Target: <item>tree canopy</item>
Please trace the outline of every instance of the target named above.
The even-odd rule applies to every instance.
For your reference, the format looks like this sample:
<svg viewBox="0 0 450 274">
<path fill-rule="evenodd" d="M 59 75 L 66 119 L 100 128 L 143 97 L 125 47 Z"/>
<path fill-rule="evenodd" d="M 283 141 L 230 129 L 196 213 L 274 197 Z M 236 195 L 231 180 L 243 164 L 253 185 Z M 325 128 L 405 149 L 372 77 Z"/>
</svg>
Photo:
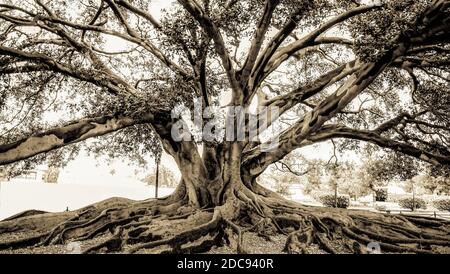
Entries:
<svg viewBox="0 0 450 274">
<path fill-rule="evenodd" d="M 263 92 L 265 96 L 260 105 L 280 107 L 282 121 L 288 125 L 280 134 L 281 146 L 276 152 L 265 154 L 258 149 L 258 144 L 252 144 L 242 158 L 257 174 L 294 149 L 317 142 L 334 138 L 345 138 L 369 142 L 407 154 L 435 164 L 449 164 L 449 110 L 448 73 L 449 57 L 446 13 L 427 11 L 430 1 L 388 1 L 381 3 L 356 4 L 352 1 L 210 1 L 201 4 L 193 1 L 180 1 L 164 12 L 159 21 L 150 14 L 148 1 L 82 1 L 78 4 L 62 1 L 2 1 L 0 19 L 3 31 L 1 35 L 1 108 L 2 130 L 1 163 L 6 164 L 36 156 L 94 136 L 102 136 L 91 150 L 124 155 L 143 161 L 142 154 L 157 151 L 158 123 L 168 124 L 163 118 L 178 104 L 192 105 L 194 97 L 202 97 L 206 106 L 220 104 L 219 95 L 232 91 L 234 105 L 249 105 L 257 92 Z M 18 151 L 16 145 L 29 146 L 35 143 L 29 137 L 37 134 L 48 139 L 48 144 Z M 122 51 L 113 51 L 108 49 L 111 38 L 122 43 Z M 76 145 L 52 154 L 62 157 L 76 151 Z M 438 2 L 435 8 L 446 11 L 446 1 Z M 252 168 L 251 159 L 259 164 Z M 395 53 L 400 46 L 403 52 Z"/>
</svg>

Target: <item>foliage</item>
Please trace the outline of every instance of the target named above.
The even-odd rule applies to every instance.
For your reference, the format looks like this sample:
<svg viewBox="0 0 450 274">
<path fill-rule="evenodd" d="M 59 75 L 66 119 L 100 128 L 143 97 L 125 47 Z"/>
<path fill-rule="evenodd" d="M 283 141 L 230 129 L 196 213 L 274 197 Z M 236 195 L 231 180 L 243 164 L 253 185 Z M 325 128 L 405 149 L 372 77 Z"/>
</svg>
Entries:
<svg viewBox="0 0 450 274">
<path fill-rule="evenodd" d="M 276 185 L 275 190 L 278 194 L 283 195 L 285 196 L 290 195 L 289 183 L 284 183 L 286 182 L 279 181 Z"/>
<path fill-rule="evenodd" d="M 450 213 L 450 199 L 445 199 L 447 200 L 438 200 L 433 203 L 434 207 L 435 207 L 439 210 L 444 211 L 449 211 Z"/>
<path fill-rule="evenodd" d="M 159 186 L 174 187 L 178 184 L 178 181 L 177 181 L 174 173 L 168 168 L 162 165 L 160 165 L 159 170 Z M 155 185 L 156 179 L 156 169 L 153 169 L 151 173 L 145 176 L 141 181 L 149 185 Z"/>
<path fill-rule="evenodd" d="M 311 194 L 313 191 L 321 189 L 323 186 L 323 180 L 324 172 L 325 170 L 321 164 L 321 162 L 316 160 L 313 160 L 308 162 L 308 172 L 306 175 L 306 180 L 303 187 L 303 192 L 306 194 Z"/>
<path fill-rule="evenodd" d="M 337 196 L 337 199 L 335 199 L 335 196 L 331 194 L 327 195 L 324 195 L 319 198 L 320 202 L 325 206 L 330 207 L 335 207 L 337 204 L 337 208 L 347 208 L 349 205 L 350 201 L 348 196 L 340 195 Z"/>
<path fill-rule="evenodd" d="M 386 205 L 381 204 L 377 204 L 374 206 L 374 210 L 375 209 L 378 211 L 387 211 L 387 209 Z"/>
<path fill-rule="evenodd" d="M 377 58 L 389 49 L 390 42 L 397 36 L 401 34 L 408 29 L 416 27 L 415 24 L 417 19 L 430 2 L 421 0 L 417 1 L 407 0 L 405 1 L 382 1 L 386 3 L 382 8 L 369 12 L 369 17 L 358 17 L 352 20 L 353 24 L 350 28 L 353 33 L 363 33 L 366 35 L 358 35 L 357 44 L 358 52 L 363 58 L 367 58 L 372 60 Z M 370 47 L 366 46 L 368 42 L 371 46 Z"/>
<path fill-rule="evenodd" d="M 439 195 L 450 195 L 450 177 L 446 177 L 440 176 L 438 177 L 431 177 L 427 180 L 425 182 L 424 188 L 428 189 L 431 193 Z"/>
<path fill-rule="evenodd" d="M 421 182 L 422 186 L 432 194 L 443 195 L 450 195 L 450 168 L 446 166 L 440 165 L 432 165 L 427 168 L 425 178 Z"/>
<path fill-rule="evenodd" d="M 377 188 L 379 189 L 375 189 L 375 200 L 378 202 L 385 202 L 387 200 L 388 196 L 388 192 L 386 188 Z"/>
<path fill-rule="evenodd" d="M 442 165 L 429 165 L 427 170 L 429 175 L 435 177 L 445 177 L 450 178 L 450 166 Z"/>
<path fill-rule="evenodd" d="M 44 182 L 49 183 L 57 183 L 60 171 L 58 168 L 54 167 L 49 167 L 44 173 L 42 178 Z"/>
<path fill-rule="evenodd" d="M 366 171 L 362 168 L 351 162 L 343 162 L 338 165 L 329 165 L 326 161 L 320 160 L 312 160 L 314 161 L 309 161 L 308 166 L 307 180 L 304 187 L 304 193 L 309 194 L 314 191 L 320 190 L 325 191 L 332 191 L 336 186 L 340 193 L 348 195 L 353 198 L 357 198 L 369 194 L 371 189 L 370 182 L 371 182 L 367 175 Z"/>
<path fill-rule="evenodd" d="M 412 178 L 413 179 L 406 180 L 402 182 L 402 187 L 405 191 L 409 193 L 413 193 L 421 195 L 427 194 L 428 193 L 432 194 L 434 193 L 429 190 L 432 189 L 436 192 L 437 187 L 433 186 L 435 181 L 435 180 L 425 175 L 419 175 Z"/>
<path fill-rule="evenodd" d="M 426 209 L 426 203 L 423 199 L 417 198 L 404 198 L 400 200 L 399 199 L 398 203 L 401 207 L 412 210 L 413 211 L 416 209 Z"/>
<path fill-rule="evenodd" d="M 387 181 L 395 179 L 404 180 L 410 179 L 418 174 L 419 170 L 418 167 L 419 165 L 417 161 L 410 157 L 405 156 L 395 152 L 393 153 L 382 153 L 379 155 L 371 155 L 365 163 L 364 167 L 375 184 L 378 182 Z"/>
</svg>

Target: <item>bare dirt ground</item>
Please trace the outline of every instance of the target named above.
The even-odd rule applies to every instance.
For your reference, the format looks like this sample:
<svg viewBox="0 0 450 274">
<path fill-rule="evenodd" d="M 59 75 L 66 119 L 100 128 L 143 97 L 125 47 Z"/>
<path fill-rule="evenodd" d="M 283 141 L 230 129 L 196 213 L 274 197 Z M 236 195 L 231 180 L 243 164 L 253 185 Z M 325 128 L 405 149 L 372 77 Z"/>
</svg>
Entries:
<svg viewBox="0 0 450 274">
<path fill-rule="evenodd" d="M 249 253 L 254 254 L 283 254 L 287 253 L 283 251 L 286 240 L 286 235 L 279 235 L 271 236 L 269 241 L 253 232 L 249 232 L 244 235 L 243 242 Z M 0 250 L 0 254 L 68 254 L 72 253 L 69 243 L 64 245 L 57 245 L 37 247 L 31 247 L 12 250 Z M 33 233 L 7 233 L 0 235 L 0 241 L 10 241 L 24 238 L 29 236 L 33 236 Z M 83 250 L 95 245 L 111 236 L 108 232 L 92 240 L 80 242 L 80 244 Z M 236 254 L 235 250 L 225 244 L 225 246 L 215 247 L 204 254 Z M 310 245 L 308 252 L 317 254 L 326 253 L 318 248 L 318 246 Z M 137 253 L 151 253 L 151 251 L 143 250 Z"/>
<path fill-rule="evenodd" d="M 249 254 L 286 254 L 284 247 L 287 236 L 281 234 L 273 236 L 270 236 L 270 241 L 252 232 L 244 233 L 243 242 Z M 70 254 L 74 252 L 71 248 L 69 243 L 62 245 L 56 245 L 36 247 L 30 247 L 12 250 L 0 250 L 0 254 Z M 80 242 L 82 250 L 89 248 L 109 238 L 112 234 L 106 233 L 91 240 Z M 0 241 L 11 241 L 30 236 L 33 236 L 33 233 L 6 233 L 4 234 L 0 234 Z M 236 250 L 227 245 L 216 247 L 214 247 L 204 254 L 236 254 Z M 320 249 L 318 245 L 312 244 L 307 249 L 308 254 L 326 254 L 328 253 Z M 438 250 L 434 250 L 438 253 L 450 254 L 450 248 L 444 248 L 442 247 Z M 142 250 L 136 253 L 151 254 L 151 250 Z M 337 250 L 339 250 L 340 245 L 337 241 L 334 245 Z"/>
<path fill-rule="evenodd" d="M 92 247 L 110 238 L 113 235 L 108 231 L 92 239 L 80 242 L 67 242 L 64 244 L 45 246 L 35 246 L 17 249 L 12 249 L 0 250 L 0 254 L 62 254 L 79 253 Z M 243 245 L 246 252 L 252 254 L 285 254 L 284 248 L 287 240 L 287 236 L 282 234 L 261 235 L 251 231 L 243 233 Z M 38 232 L 29 231 L 24 232 L 0 233 L 0 242 L 10 242 L 35 236 L 39 234 Z M 204 254 L 236 254 L 236 248 L 224 244 L 221 246 L 214 247 Z M 345 246 L 345 241 L 341 241 L 339 237 L 330 243 L 338 253 L 345 253 L 343 246 Z M 306 248 L 306 252 L 310 254 L 327 254 L 316 244 L 312 244 Z M 450 254 L 450 247 L 439 247 L 434 245 L 429 247 L 436 253 L 441 253 Z M 139 250 L 137 253 L 151 254 L 155 251 L 147 249 L 145 250 Z M 126 253 L 135 245 L 126 245 L 121 253 Z M 409 247 L 417 248 L 416 244 L 410 244 Z M 160 227 L 164 227 L 164 220 L 161 220 L 162 224 Z M 99 253 L 103 252 L 101 249 Z"/>
</svg>

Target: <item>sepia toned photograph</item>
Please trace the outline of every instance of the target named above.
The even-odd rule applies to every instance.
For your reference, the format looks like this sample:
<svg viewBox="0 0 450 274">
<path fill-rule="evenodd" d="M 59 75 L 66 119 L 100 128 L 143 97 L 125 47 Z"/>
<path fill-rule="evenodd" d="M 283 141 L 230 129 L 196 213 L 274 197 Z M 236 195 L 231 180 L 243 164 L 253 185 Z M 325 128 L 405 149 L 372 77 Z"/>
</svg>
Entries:
<svg viewBox="0 0 450 274">
<path fill-rule="evenodd" d="M 171 268 L 209 271 L 217 269 L 278 269 L 280 255 L 295 260 L 287 254 L 450 254 L 450 0 L 48 0 L 0 0 L 0 254 L 170 254 L 201 254 L 197 257 L 177 257 Z M 233 254 L 243 259 L 218 259 Z M 265 257 L 244 257 L 257 254 Z"/>
</svg>

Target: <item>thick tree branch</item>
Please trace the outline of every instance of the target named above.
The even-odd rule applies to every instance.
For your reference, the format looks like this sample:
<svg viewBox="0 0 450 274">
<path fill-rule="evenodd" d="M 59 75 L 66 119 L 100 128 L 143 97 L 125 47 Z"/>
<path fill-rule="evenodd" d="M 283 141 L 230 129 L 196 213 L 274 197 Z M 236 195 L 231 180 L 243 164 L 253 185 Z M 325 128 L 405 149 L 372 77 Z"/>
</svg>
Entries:
<svg viewBox="0 0 450 274">
<path fill-rule="evenodd" d="M 125 0 L 115 0 L 114 2 L 119 5 L 140 16 L 146 19 L 157 29 L 161 29 L 161 26 L 159 22 L 149 13 L 135 6 L 134 6 L 127 1 Z"/>
<path fill-rule="evenodd" d="M 257 26 L 249 51 L 248 55 L 243 65 L 241 72 L 241 83 L 246 86 L 248 79 L 253 68 L 263 43 L 265 35 L 270 25 L 273 13 L 276 7 L 279 3 L 279 0 L 271 1 L 273 0 L 266 0 L 263 14 Z"/>
<path fill-rule="evenodd" d="M 77 30 L 81 30 L 83 34 L 88 31 L 91 31 L 105 34 L 117 37 L 140 46 L 149 52 L 169 68 L 183 77 L 187 79 L 191 78 L 190 74 L 177 64 L 171 60 L 157 47 L 147 39 L 139 36 L 134 32 L 133 33 L 137 36 L 130 35 L 130 33 L 122 33 L 118 31 L 112 30 L 99 26 L 91 24 L 87 25 L 68 21 L 52 16 L 38 15 L 20 8 L 13 6 L 12 9 L 23 11 L 32 19 L 19 18 L 0 13 L 0 18 L 15 24 L 22 26 L 37 26 L 52 32 L 52 28 L 48 26 L 48 22 L 72 28 Z M 32 18 L 39 18 L 38 22 Z"/>
<path fill-rule="evenodd" d="M 323 43 L 338 42 L 348 43 L 346 39 L 336 39 L 328 40 L 324 37 L 320 38 L 319 36 L 335 25 L 342 22 L 351 17 L 361 14 L 379 7 L 379 5 L 375 5 L 371 6 L 364 6 L 353 9 L 338 16 L 327 22 L 304 37 L 283 48 L 278 49 L 281 44 L 290 34 L 296 28 L 296 21 L 302 12 L 300 11 L 293 14 L 293 18 L 283 27 L 272 40 L 267 48 L 259 59 L 252 74 L 255 79 L 253 80 L 255 87 L 271 73 L 279 67 L 279 65 L 300 50 L 311 46 Z"/>
<path fill-rule="evenodd" d="M 78 68 L 78 69 L 73 68 L 59 62 L 45 55 L 37 53 L 31 53 L 6 47 L 0 45 L 0 54 L 14 57 L 35 63 L 42 68 L 46 67 L 54 71 L 74 78 L 80 80 L 92 83 L 96 85 L 105 87 L 112 93 L 116 95 L 126 95 L 126 93 L 132 93 L 134 89 L 125 89 L 122 87 L 129 87 L 127 83 L 120 79 L 99 73 L 92 73 L 92 71 Z"/>
<path fill-rule="evenodd" d="M 43 153 L 91 138 L 107 134 L 131 126 L 139 124 L 152 122 L 154 118 L 153 114 L 149 114 L 136 118 L 119 115 L 85 119 L 75 121 L 63 126 L 54 128 L 44 132 L 30 136 L 26 138 L 7 144 L 0 144 L 0 166 L 29 158 L 39 154 Z"/>
<path fill-rule="evenodd" d="M 280 114 L 282 114 L 286 111 L 290 109 L 297 104 L 305 101 L 318 93 L 328 86 L 333 84 L 339 81 L 355 72 L 359 67 L 359 62 L 355 60 L 340 66 L 324 74 L 319 77 L 313 82 L 303 86 L 297 88 L 283 95 L 278 96 L 271 99 L 265 102 L 263 106 L 272 107 L 279 107 Z"/>
<path fill-rule="evenodd" d="M 325 122 L 329 120 L 344 109 L 357 95 L 364 91 L 387 66 L 394 60 L 405 53 L 407 49 L 407 44 L 399 42 L 398 46 L 392 49 L 382 58 L 375 62 L 362 64 L 358 70 L 334 93 L 324 100 L 295 124 L 277 136 L 279 143 L 277 151 L 265 152 L 261 150 L 261 145 L 250 150 L 244 158 L 244 162 L 252 163 L 250 173 L 254 175 L 262 173 L 270 164 L 280 160 L 291 151 L 308 140 L 311 135 L 322 127 Z"/>
<path fill-rule="evenodd" d="M 222 62 L 222 65 L 226 73 L 232 89 L 233 91 L 233 98 L 234 104 L 239 105 L 243 99 L 242 89 L 236 77 L 236 72 L 232 64 L 232 60 L 229 54 L 225 44 L 224 40 L 218 27 L 214 23 L 208 16 L 199 4 L 194 1 L 190 0 L 179 0 L 180 4 L 198 21 L 201 26 L 212 40 L 214 41 L 214 45 L 216 52 L 220 57 Z"/>
<path fill-rule="evenodd" d="M 384 148 L 388 148 L 422 160 L 436 165 L 437 164 L 450 165 L 450 155 L 444 155 L 433 153 L 424 149 L 418 148 L 411 144 L 398 141 L 385 137 L 383 137 L 375 131 L 369 131 L 352 129 L 347 127 L 342 126 L 323 132 L 319 132 L 315 138 L 323 138 L 327 139 L 334 138 L 346 138 L 369 142 L 377 145 Z"/>
</svg>

